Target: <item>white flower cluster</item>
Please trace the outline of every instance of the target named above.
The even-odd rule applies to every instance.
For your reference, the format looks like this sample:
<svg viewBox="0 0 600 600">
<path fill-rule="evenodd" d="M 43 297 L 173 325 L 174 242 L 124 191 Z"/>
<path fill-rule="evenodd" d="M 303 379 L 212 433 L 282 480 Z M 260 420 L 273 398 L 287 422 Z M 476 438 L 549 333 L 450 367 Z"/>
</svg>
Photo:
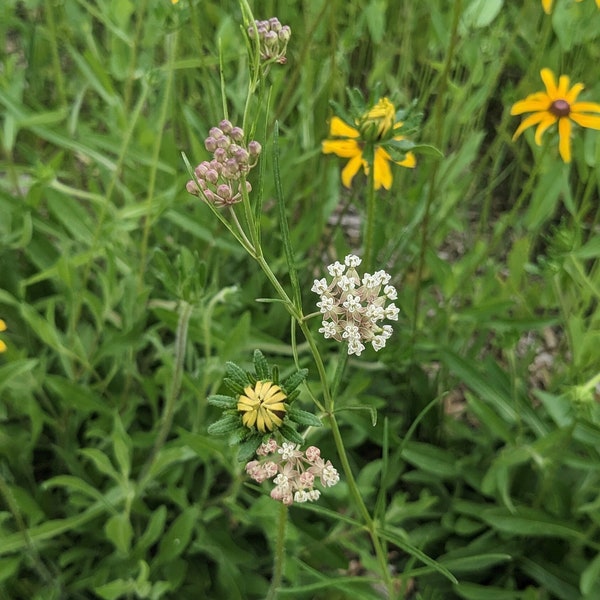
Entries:
<svg viewBox="0 0 600 600">
<path fill-rule="evenodd" d="M 320 296 L 320 301 L 316 303 L 323 315 L 322 326 L 319 330 L 325 337 L 348 342 L 348 354 L 360 356 L 365 347 L 364 343 L 370 343 L 376 352 L 384 347 L 392 332 L 392 327 L 388 325 L 380 326 L 379 322 L 385 319 L 397 321 L 399 310 L 393 302 L 386 305 L 387 301 L 397 300 L 397 290 L 389 283 L 391 276 L 381 269 L 373 274 L 366 273 L 360 278 L 355 268 L 360 265 L 361 259 L 354 255 L 347 255 L 344 260 L 344 265 L 337 261 L 326 268 L 333 279 L 329 283 L 325 278 L 315 280 L 311 290 Z"/>
<path fill-rule="evenodd" d="M 274 499 L 290 506 L 294 501 L 299 503 L 318 500 L 321 492 L 313 487 L 317 478 L 323 487 L 330 487 L 338 483 L 340 476 L 329 460 L 325 461 L 321 458 L 319 449 L 312 445 L 303 452 L 298 449 L 299 445 L 284 441 L 280 447 L 274 439 L 270 439 L 267 443 L 263 443 L 256 452 L 259 457 L 264 457 L 264 460 L 255 460 L 248 462 L 245 468 L 250 477 L 259 483 L 272 478 L 275 486 L 270 495 Z"/>
</svg>

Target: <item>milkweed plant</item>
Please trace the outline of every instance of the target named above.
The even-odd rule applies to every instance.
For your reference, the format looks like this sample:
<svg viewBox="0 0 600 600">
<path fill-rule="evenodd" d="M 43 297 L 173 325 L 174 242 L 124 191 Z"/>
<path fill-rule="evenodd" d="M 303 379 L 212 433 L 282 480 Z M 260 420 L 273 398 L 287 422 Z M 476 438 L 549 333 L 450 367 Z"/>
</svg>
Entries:
<svg viewBox="0 0 600 600">
<path fill-rule="evenodd" d="M 372 239 L 366 245 L 324 267 L 312 285 L 313 299 L 302 298 L 285 211 L 283 192 L 278 193 L 281 238 L 284 244 L 292 289 L 277 278 L 262 247 L 262 219 L 257 209 L 262 205 L 260 196 L 247 179 L 251 170 L 261 166 L 264 143 L 250 137 L 257 128 L 251 109 L 251 96 L 268 97 L 269 73 L 272 68 L 286 68 L 286 52 L 293 39 L 293 31 L 275 17 L 264 20 L 255 20 L 245 0 L 241 2 L 250 66 L 247 102 L 242 123 L 235 123 L 226 116 L 209 131 L 203 145 L 210 156 L 193 167 L 184 153 L 190 178 L 185 189 L 206 205 L 254 260 L 272 286 L 282 310 L 286 310 L 308 344 L 322 391 L 317 395 L 304 384 L 309 370 L 297 368 L 282 380 L 277 366 L 271 366 L 259 348 L 254 351 L 252 372 L 230 362 L 225 365 L 224 384 L 230 393 L 209 396 L 209 403 L 222 411 L 221 418 L 208 427 L 209 434 L 227 436 L 250 481 L 263 485 L 271 481 L 269 496 L 286 507 L 320 501 L 330 488 L 343 479 L 358 518 L 370 538 L 384 586 L 392 593 L 394 587 L 383 540 L 370 510 L 366 505 L 350 464 L 336 414 L 336 390 L 349 356 L 362 357 L 365 353 L 383 351 L 401 312 L 395 304 L 399 294 L 393 284 L 394 275 L 372 265 Z M 357 90 L 350 90 L 351 112 L 334 105 L 339 114 L 332 114 L 328 140 L 323 140 L 322 151 L 348 160 L 341 177 L 342 186 L 350 188 L 360 171 L 367 177 L 370 201 L 365 226 L 366 237 L 372 238 L 375 193 L 391 189 L 394 167 L 415 168 L 419 147 L 407 136 L 417 136 L 420 117 L 409 110 L 398 110 L 386 95 L 365 100 Z M 321 457 L 321 449 L 310 443 L 311 431 L 322 426 L 329 427 L 338 457 Z M 277 543 L 269 598 L 273 597 L 281 584 L 285 534 L 281 533 Z M 327 373 L 332 341 L 338 346 L 338 383 L 332 382 Z M 278 126 L 274 123 L 274 179 L 279 183 Z M 314 413 L 298 407 L 302 388 L 313 403 Z M 361 251 L 369 255 L 365 267 L 372 270 L 359 273 Z M 284 509 L 280 519 L 288 518 Z"/>
<path fill-rule="evenodd" d="M 394 285 L 401 275 L 377 266 L 373 240 L 378 194 L 392 189 L 395 168 L 417 169 L 417 154 L 441 156 L 434 146 L 419 141 L 422 116 L 414 110 L 414 103 L 402 108 L 377 88 L 369 99 L 357 90 L 348 90 L 348 108 L 332 102 L 327 137 L 321 144 L 321 153 L 343 159 L 339 182 L 344 189 L 356 189 L 366 195 L 362 244 L 344 257 L 336 257 L 315 277 L 310 299 L 303 296 L 288 225 L 279 168 L 278 123 L 274 123 L 272 164 L 279 209 L 279 226 L 289 273 L 288 286 L 276 276 L 262 245 L 261 184 L 255 190 L 247 178 L 255 167 L 262 177 L 269 176 L 260 166 L 265 142 L 253 138 L 261 106 L 251 98 L 268 98 L 270 70 L 287 68 L 287 52 L 294 39 L 292 30 L 274 17 L 257 21 L 245 0 L 241 1 L 249 59 L 248 96 L 241 122 L 235 123 L 226 115 L 209 130 L 203 144 L 210 157 L 193 167 L 185 153 L 184 158 L 190 176 L 186 190 L 208 207 L 253 260 L 273 289 L 276 303 L 291 316 L 292 330 L 300 329 L 312 357 L 311 369 L 298 368 L 298 346 L 291 348 L 296 363 L 287 367 L 291 374 L 281 379 L 278 367 L 270 364 L 259 348 L 255 350 L 251 372 L 230 361 L 225 366 L 224 385 L 229 393 L 211 395 L 208 402 L 222 411 L 221 417 L 208 428 L 209 434 L 227 436 L 250 483 L 272 486 L 263 492 L 282 505 L 281 523 L 288 519 L 287 507 L 320 502 L 332 486 L 343 480 L 357 521 L 370 538 L 380 576 L 390 598 L 398 588 L 387 561 L 386 546 L 390 533 L 384 537 L 362 495 L 347 454 L 336 410 L 338 388 L 351 356 L 356 360 L 385 350 L 387 340 L 394 334 L 394 323 L 403 317 L 396 303 L 400 293 Z M 533 93 L 513 105 L 511 115 L 533 113 L 520 123 L 514 135 L 514 141 L 528 128 L 537 125 L 535 141 L 539 146 L 542 134 L 553 125 L 558 125 L 560 159 L 571 161 L 572 124 L 600 130 L 599 103 L 577 101 L 584 84 L 569 85 L 569 78 L 563 74 L 557 82 L 549 68 L 543 68 L 541 74 L 547 91 Z M 280 522 L 269 598 L 274 598 L 282 581 L 285 528 Z M 312 430 L 327 427 L 337 450 L 337 456 L 322 458 L 320 449 L 311 442 Z M 405 543 L 403 548 L 454 582 L 453 574 Z M 316 394 L 306 382 L 309 369 L 319 378 L 320 389 Z M 329 377 L 331 356 L 336 356 L 335 379 Z M 302 408 L 301 395 L 312 402 L 312 411 Z M 551 11 L 551 2 L 541 2 L 546 13 Z"/>
</svg>

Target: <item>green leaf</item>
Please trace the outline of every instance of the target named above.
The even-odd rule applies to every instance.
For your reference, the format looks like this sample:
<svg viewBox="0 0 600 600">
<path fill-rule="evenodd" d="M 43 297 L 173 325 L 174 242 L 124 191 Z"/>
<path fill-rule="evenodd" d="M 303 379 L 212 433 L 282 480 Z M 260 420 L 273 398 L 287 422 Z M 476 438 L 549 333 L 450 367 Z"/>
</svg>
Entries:
<svg viewBox="0 0 600 600">
<path fill-rule="evenodd" d="M 296 423 L 300 425 L 306 426 L 321 427 L 322 423 L 318 417 L 312 413 L 291 406 L 288 410 L 288 415 L 291 420 Z"/>
<path fill-rule="evenodd" d="M 241 424 L 240 417 L 239 415 L 226 415 L 212 424 L 208 428 L 208 433 L 212 435 L 221 435 L 229 433 L 239 428 Z"/>
<path fill-rule="evenodd" d="M 248 376 L 246 372 L 234 363 L 229 360 L 226 364 L 226 373 L 227 377 L 235 382 L 243 388 L 247 386 L 249 382 Z"/>
<path fill-rule="evenodd" d="M 241 445 L 240 443 L 237 456 L 237 460 L 240 462 L 247 462 L 255 456 L 256 450 L 261 443 L 262 437 L 261 435 L 256 433 L 248 437 Z"/>
<path fill-rule="evenodd" d="M 213 395 L 208 398 L 208 403 L 214 406 L 224 409 L 236 409 L 237 405 L 237 400 L 229 396 L 221 395 Z"/>
<path fill-rule="evenodd" d="M 144 532 L 136 545 L 136 553 L 141 555 L 146 550 L 156 543 L 163 533 L 166 521 L 167 511 L 165 505 L 160 505 L 152 514 L 145 527 Z"/>
<path fill-rule="evenodd" d="M 129 518 L 129 514 L 121 513 L 112 516 L 107 520 L 104 526 L 104 530 L 107 538 L 115 547 L 120 554 L 126 556 L 129 552 L 133 535 L 133 530 Z"/>
<path fill-rule="evenodd" d="M 99 471 L 111 478 L 117 483 L 121 483 L 121 477 L 112 464 L 108 456 L 100 450 L 96 448 L 84 448 L 79 450 L 80 453 L 91 460 Z"/>
<path fill-rule="evenodd" d="M 466 8 L 462 16 L 461 27 L 461 32 L 464 34 L 466 30 L 472 28 L 476 29 L 489 26 L 501 11 L 503 4 L 503 0 L 471 0 L 470 4 Z"/>
<path fill-rule="evenodd" d="M 459 471 L 456 465 L 456 460 L 454 456 L 446 450 L 425 443 L 417 442 L 408 442 L 404 447 L 401 456 L 410 463 L 423 470 L 438 476 L 444 479 L 450 478 L 454 478 L 458 475 Z"/>
<path fill-rule="evenodd" d="M 281 386 L 288 395 L 298 387 L 306 378 L 308 374 L 308 369 L 302 369 L 293 373 L 289 376 L 282 382 Z"/>
<path fill-rule="evenodd" d="M 559 520 L 539 510 L 521 506 L 514 514 L 504 508 L 490 508 L 481 513 L 482 519 L 495 529 L 502 532 L 517 536 L 546 537 L 556 537 L 566 539 L 575 539 L 583 541 L 585 537 L 584 533 L 573 526 L 571 522 Z"/>
<path fill-rule="evenodd" d="M 581 573 L 580 582 L 580 591 L 586 596 L 591 593 L 600 581 L 600 552 L 595 557 L 585 568 Z"/>
<path fill-rule="evenodd" d="M 193 505 L 185 509 L 174 521 L 170 527 L 161 539 L 157 556 L 152 566 L 155 568 L 159 565 L 170 563 L 184 552 L 191 540 L 195 529 L 195 524 L 199 516 L 199 506 Z"/>
<path fill-rule="evenodd" d="M 18 570 L 20 562 L 21 562 L 22 556 L 12 557 L 4 558 L 0 559 L 0 582 L 6 581 L 14 575 Z"/>
<path fill-rule="evenodd" d="M 279 429 L 279 431 L 284 438 L 288 440 L 297 444 L 302 444 L 305 440 L 298 433 L 297 431 L 285 423 L 283 423 Z"/>
<path fill-rule="evenodd" d="M 509 589 L 495 587 L 487 585 L 480 585 L 466 582 L 462 582 L 454 586 L 454 591 L 462 598 L 466 600 L 523 600 L 522 592 L 518 591 L 511 592 Z"/>
<path fill-rule="evenodd" d="M 378 529 L 378 531 L 383 538 L 391 542 L 424 564 L 430 567 L 454 583 L 458 583 L 458 582 L 454 575 L 449 571 L 447 567 L 432 559 L 419 549 L 409 542 L 403 537 L 392 531 L 384 529 Z"/>
<path fill-rule="evenodd" d="M 253 355 L 253 360 L 255 371 L 256 376 L 258 380 L 271 380 L 271 369 L 266 359 L 260 350 L 256 349 Z"/>
<path fill-rule="evenodd" d="M 243 385 L 236 380 L 229 377 L 224 377 L 223 382 L 228 388 L 231 392 L 237 395 L 240 395 L 244 393 L 245 388 L 248 384 L 247 380 Z M 210 397 L 209 400 L 210 402 Z"/>
</svg>

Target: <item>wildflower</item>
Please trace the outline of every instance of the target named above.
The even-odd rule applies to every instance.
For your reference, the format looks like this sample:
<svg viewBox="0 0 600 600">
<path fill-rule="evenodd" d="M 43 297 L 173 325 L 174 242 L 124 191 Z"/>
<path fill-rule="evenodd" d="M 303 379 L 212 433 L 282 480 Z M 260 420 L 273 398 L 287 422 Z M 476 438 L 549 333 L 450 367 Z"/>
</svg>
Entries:
<svg viewBox="0 0 600 600">
<path fill-rule="evenodd" d="M 237 405 L 238 411 L 243 413 L 242 420 L 243 424 L 249 428 L 255 426 L 262 433 L 269 432 L 280 426 L 283 422 L 283 417 L 286 411 L 285 401 L 287 397 L 283 392 L 280 387 L 269 381 L 259 381 L 254 386 L 250 385 L 244 389 L 244 394 L 240 396 Z"/>
<path fill-rule="evenodd" d="M 249 193 L 253 187 L 244 179 L 251 169 L 256 165 L 262 149 L 260 143 L 256 141 L 251 141 L 245 146 L 244 141 L 244 133 L 242 129 L 234 126 L 227 120 L 222 120 L 217 127 L 210 128 L 209 135 L 205 140 L 205 148 L 214 155 L 212 160 L 200 163 L 195 169 L 196 180 L 187 181 L 186 188 L 189 193 L 199 196 L 219 207 L 231 205 L 241 201 L 243 188 Z"/>
<path fill-rule="evenodd" d="M 354 177 L 362 167 L 365 174 L 369 173 L 370 164 L 366 157 L 370 155 L 366 151 L 371 145 L 373 153 L 372 163 L 375 189 L 390 189 L 392 182 L 392 174 L 389 162 L 393 162 L 404 167 L 413 168 L 416 164 L 416 158 L 412 152 L 407 152 L 402 160 L 394 160 L 388 151 L 390 142 L 398 142 L 404 140 L 404 136 L 394 133 L 402 127 L 403 123 L 396 120 L 393 104 L 386 98 L 381 98 L 378 103 L 358 118 L 355 123 L 357 127 L 353 127 L 337 116 L 331 117 L 329 135 L 334 138 L 322 141 L 322 151 L 326 154 L 332 153 L 340 157 L 350 159 L 342 171 L 342 182 L 345 187 L 350 188 Z M 384 146 L 388 142 L 388 149 Z"/>
<path fill-rule="evenodd" d="M 370 343 L 376 352 L 384 347 L 392 332 L 391 325 L 378 325 L 383 319 L 398 320 L 399 311 L 393 302 L 386 305 L 387 300 L 397 300 L 397 290 L 389 283 L 391 276 L 381 269 L 373 274 L 365 273 L 361 279 L 356 270 L 362 260 L 354 255 L 347 255 L 343 264 L 337 261 L 326 268 L 333 279 L 328 284 L 326 279 L 315 280 L 311 290 L 321 297 L 317 305 L 323 315 L 322 327 L 318 330 L 327 338 L 332 338 L 339 342 L 346 341 L 348 345 L 348 354 L 360 356 L 365 347 L 364 343 Z"/>
<path fill-rule="evenodd" d="M 546 14 L 550 14 L 552 10 L 553 2 L 555 0 L 542 0 L 542 3 L 543 9 Z M 595 0 L 595 2 L 598 8 L 600 8 L 600 0 Z M 574 0 L 577 2 L 581 2 L 583 0 Z"/>
<path fill-rule="evenodd" d="M 2 353 L 6 351 L 7 347 L 4 341 L 0 339 L 0 353 Z M 4 320 L 0 319 L 0 332 L 4 332 L 7 328 L 6 324 Z"/>
<path fill-rule="evenodd" d="M 571 88 L 569 76 L 561 75 L 557 86 L 555 77 L 550 69 L 544 67 L 541 71 L 541 76 L 546 88 L 546 92 L 536 92 L 515 103 L 511 110 L 511 115 L 518 115 L 529 112 L 533 113 L 523 120 L 513 135 L 513 140 L 517 139 L 525 129 L 537 125 L 534 139 L 537 145 L 541 144 L 542 135 L 553 123 L 558 123 L 559 145 L 560 156 L 566 164 L 571 161 L 571 141 L 572 121 L 583 127 L 600 130 L 600 116 L 585 113 L 600 113 L 600 104 L 592 102 L 576 102 L 578 96 L 584 88 L 583 83 L 576 83 Z"/>
<path fill-rule="evenodd" d="M 285 64 L 287 60 L 286 56 L 287 45 L 291 36 L 291 30 L 289 26 L 281 24 L 277 18 L 273 17 L 268 20 L 255 21 L 256 29 L 253 25 L 248 27 L 248 33 L 251 39 L 255 39 L 256 35 L 258 36 L 260 56 L 261 60 L 265 62 L 275 62 L 281 64 Z"/>
<path fill-rule="evenodd" d="M 339 481 L 339 474 L 335 468 L 329 460 L 325 461 L 320 455 L 320 451 L 316 446 L 311 446 L 302 452 L 298 443 L 283 442 L 280 447 L 274 439 L 270 438 L 267 442 L 260 445 L 256 452 L 261 460 L 253 460 L 247 463 L 245 469 L 249 476 L 258 483 L 262 483 L 267 479 L 272 479 L 275 486 L 270 494 L 272 498 L 288 505 L 318 500 L 322 493 L 313 487 L 317 479 L 324 488 L 335 486 Z"/>
<path fill-rule="evenodd" d="M 257 448 L 275 433 L 295 444 L 302 442 L 302 438 L 297 432 L 294 426 L 321 426 L 321 421 L 313 414 L 292 406 L 300 392 L 297 388 L 307 376 L 307 369 L 296 371 L 280 382 L 277 367 L 269 365 L 261 352 L 257 349 L 254 353 L 254 372 L 244 370 L 232 362 L 227 363 L 224 383 L 231 390 L 232 395 L 214 395 L 207 398 L 210 404 L 224 410 L 221 418 L 209 426 L 208 433 L 216 435 L 229 435 L 231 444 L 240 445 L 238 456 L 239 460 L 247 460 L 256 452 L 261 455 Z M 265 453 L 275 453 L 278 447 L 265 445 Z"/>
</svg>

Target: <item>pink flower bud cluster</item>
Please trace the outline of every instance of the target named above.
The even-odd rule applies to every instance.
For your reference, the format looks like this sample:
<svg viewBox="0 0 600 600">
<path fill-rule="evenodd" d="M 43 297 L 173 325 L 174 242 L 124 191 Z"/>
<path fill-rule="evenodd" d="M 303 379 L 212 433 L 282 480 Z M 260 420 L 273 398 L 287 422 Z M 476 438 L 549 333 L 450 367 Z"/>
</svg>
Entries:
<svg viewBox="0 0 600 600">
<path fill-rule="evenodd" d="M 343 264 L 337 261 L 326 268 L 333 279 L 329 283 L 325 278 L 315 280 L 311 290 L 320 296 L 320 301 L 316 303 L 323 315 L 322 327 L 318 330 L 327 338 L 332 338 L 339 342 L 348 341 L 348 354 L 360 356 L 365 347 L 363 343 L 370 343 L 376 352 L 384 347 L 392 332 L 392 326 L 378 324 L 384 319 L 398 321 L 399 310 L 393 302 L 386 305 L 387 301 L 397 300 L 397 291 L 389 282 L 391 278 L 385 271 L 379 270 L 373 274 L 365 273 L 361 278 L 355 268 L 360 265 L 361 259 L 354 255 L 347 255 Z"/>
<path fill-rule="evenodd" d="M 272 437 L 267 443 L 261 444 L 256 453 L 262 459 L 250 461 L 245 468 L 249 476 L 260 484 L 267 479 L 272 479 L 275 486 L 271 492 L 271 497 L 289 506 L 294 502 L 300 503 L 318 500 L 321 492 L 313 487 L 317 478 L 323 487 L 331 487 L 339 482 L 339 474 L 329 460 L 325 461 L 321 458 L 319 449 L 312 445 L 303 452 L 299 450 L 299 445 L 284 441 L 280 447 Z"/>
<path fill-rule="evenodd" d="M 244 131 L 239 127 L 235 127 L 227 120 L 222 120 L 217 127 L 212 127 L 205 141 L 205 148 L 214 155 L 212 160 L 200 163 L 195 169 L 197 181 L 191 180 L 187 182 L 186 188 L 189 193 L 202 197 L 218 207 L 234 204 L 242 200 L 242 185 L 248 193 L 252 189 L 249 182 L 245 181 L 245 177 L 256 164 L 261 151 L 261 145 L 256 141 L 250 141 L 246 147 L 244 140 Z"/>
<path fill-rule="evenodd" d="M 281 24 L 277 18 L 274 17 L 270 19 L 262 21 L 256 20 L 256 31 L 252 25 L 248 27 L 249 36 L 253 39 L 257 31 L 260 48 L 260 56 L 262 61 L 272 61 L 281 64 L 285 64 L 287 60 L 285 56 L 288 42 L 291 36 L 291 30 L 289 26 Z"/>
</svg>

